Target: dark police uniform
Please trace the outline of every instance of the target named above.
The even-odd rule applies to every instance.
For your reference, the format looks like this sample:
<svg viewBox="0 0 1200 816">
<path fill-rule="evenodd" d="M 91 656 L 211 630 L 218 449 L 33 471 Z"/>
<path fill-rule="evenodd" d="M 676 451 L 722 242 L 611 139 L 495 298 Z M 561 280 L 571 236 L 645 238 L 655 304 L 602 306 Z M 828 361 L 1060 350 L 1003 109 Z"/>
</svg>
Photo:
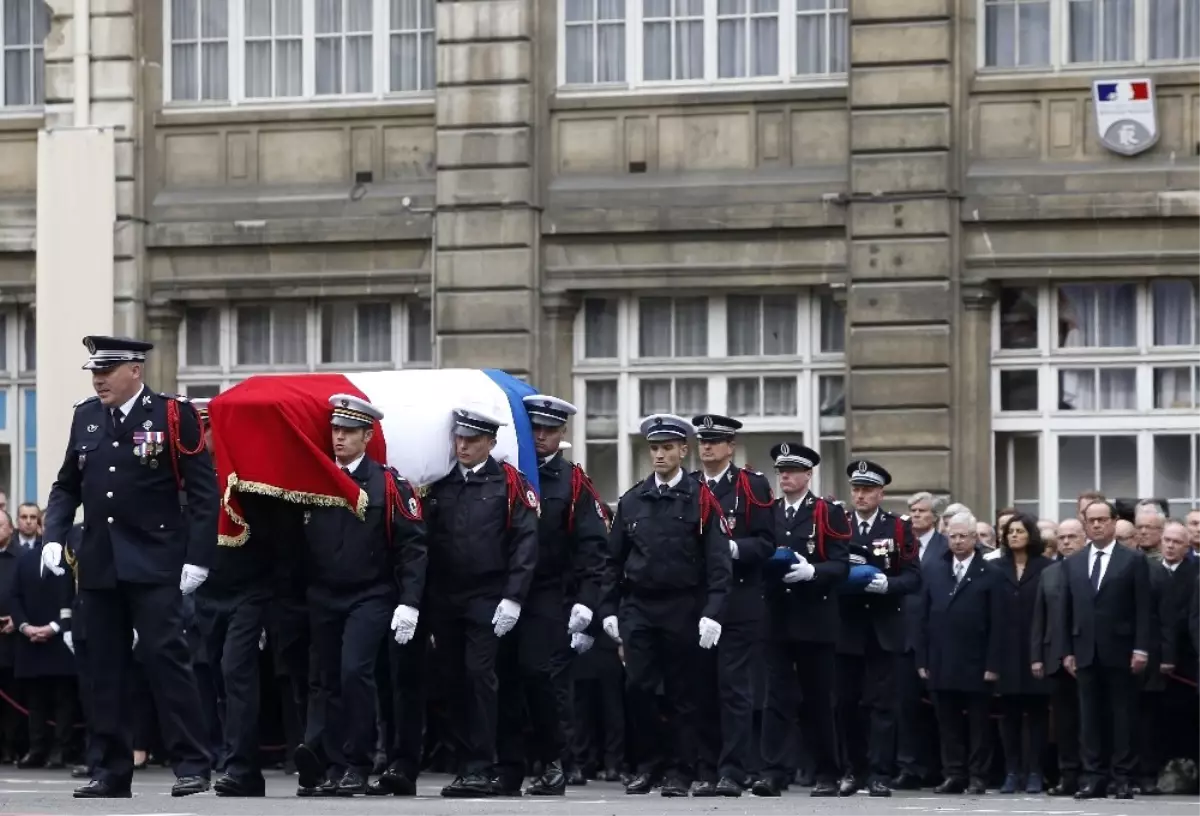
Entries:
<svg viewBox="0 0 1200 816">
<path fill-rule="evenodd" d="M 837 678 L 836 709 L 843 776 L 839 793 L 849 796 L 860 788 L 863 775 L 869 775 L 868 787 L 872 796 L 889 796 L 896 749 L 896 695 L 893 670 L 906 645 L 907 631 L 904 597 L 920 590 L 919 543 L 906 516 L 899 517 L 879 507 L 874 518 L 865 521 L 853 513 L 849 519 L 853 533 L 848 548 L 852 575 L 856 566 L 874 566 L 886 580 L 886 592 L 849 592 L 840 598 L 841 623 L 837 647 Z M 890 474 L 880 465 L 863 459 L 847 466 L 851 485 L 882 487 L 891 483 Z M 863 709 L 869 710 L 869 724 L 863 720 Z"/>
<path fill-rule="evenodd" d="M 530 758 L 543 763 L 544 773 L 525 791 L 532 795 L 564 795 L 566 783 L 562 762 L 566 747 L 562 719 L 570 704 L 569 669 L 571 658 L 568 635 L 569 622 L 576 618 L 586 627 L 592 620 L 603 580 L 608 523 L 607 512 L 582 469 L 555 452 L 539 464 L 541 510 L 538 526 L 538 556 L 532 584 L 513 634 L 502 642 L 499 655 L 500 708 L 498 742 L 497 787 L 504 793 L 519 792 L 527 755 L 522 737 L 526 731 L 524 713 L 527 709 L 533 750 Z M 532 424 L 560 428 L 576 410 L 571 404 L 552 396 L 537 394 L 523 398 Z"/>
<path fill-rule="evenodd" d="M 173 794 L 186 795 L 208 789 L 212 758 L 205 744 L 200 704 L 183 629 L 182 573 L 202 574 L 213 562 L 217 539 L 218 498 L 215 475 L 204 443 L 198 416 L 184 398 L 155 393 L 144 387 L 128 404 L 129 414 L 122 419 L 92 396 L 76 405 L 65 458 L 52 489 L 45 514 L 45 542 L 64 542 L 78 506 L 84 507 L 84 531 L 78 551 L 67 555 L 75 559 L 79 586 L 88 615 L 88 636 L 91 655 L 92 733 L 99 757 L 92 783 L 76 791 L 78 797 L 129 797 L 133 768 L 127 698 L 133 629 L 139 633 L 144 662 L 178 778 Z M 121 338 L 85 337 L 92 356 L 85 368 L 103 371 L 127 363 L 142 363 L 150 344 Z"/>
<path fill-rule="evenodd" d="M 764 775 L 752 786 L 754 795 L 778 797 L 791 781 L 796 761 L 796 738 L 801 738 L 813 772 L 812 796 L 837 796 L 838 769 L 834 717 L 835 649 L 839 628 L 838 589 L 849 573 L 848 551 L 849 527 L 843 507 L 807 492 L 793 500 L 785 496 L 774 502 L 773 513 L 779 550 L 769 566 L 766 586 L 767 616 L 766 639 L 767 697 L 763 726 Z M 781 443 L 770 451 L 777 470 L 811 470 L 821 462 L 817 452 L 798 443 Z M 803 557 L 812 570 L 784 580 L 794 561 L 792 554 Z"/>
<path fill-rule="evenodd" d="M 699 711 L 697 673 L 713 669 L 696 643 L 699 622 L 707 649 L 716 645 L 731 583 L 730 533 L 721 508 L 707 487 L 680 469 L 672 482 L 660 482 L 656 474 L 630 489 L 620 498 L 610 537 L 604 596 L 604 629 L 612 638 L 619 613 L 619 636 L 624 646 L 630 712 L 638 774 L 626 788 L 628 794 L 648 794 L 660 773 L 665 773 L 663 796 L 687 796 L 697 763 L 697 717 L 719 717 L 716 711 Z M 671 415 L 655 415 L 644 419 L 640 430 L 649 442 L 685 442 L 693 428 L 687 420 Z M 660 723 L 656 692 L 661 682 L 669 708 L 665 734 Z"/>
<path fill-rule="evenodd" d="M 341 797 L 365 793 L 373 762 L 377 710 L 375 664 L 396 603 L 415 611 L 423 595 L 427 561 L 426 536 L 419 500 L 409 482 L 365 455 L 342 469 L 368 497 L 364 521 L 341 507 L 312 507 L 305 529 L 309 613 L 314 650 L 322 687 L 328 694 L 323 729 L 310 722 L 305 741 L 295 752 L 301 796 L 324 785 L 324 793 L 340 771 L 334 792 Z M 378 409 L 355 396 L 332 395 L 332 426 L 369 428 L 383 416 Z"/>
<path fill-rule="evenodd" d="M 498 692 L 496 665 L 500 639 L 516 622 L 532 584 L 538 556 L 538 498 L 523 476 L 512 466 L 489 457 L 469 470 L 460 464 L 430 487 L 426 504 L 430 538 L 430 583 L 429 610 L 436 662 L 445 683 L 450 709 L 450 739 L 459 766 L 455 780 L 441 791 L 443 796 L 460 797 L 490 796 L 496 792 L 491 772 L 496 748 Z M 502 421 L 473 409 L 454 412 L 455 434 L 467 437 L 495 436 Z"/>
<path fill-rule="evenodd" d="M 717 698 L 708 704 L 719 709 L 719 717 L 701 716 L 699 721 L 700 739 L 698 779 L 692 786 L 692 795 L 738 797 L 759 765 L 753 758 L 758 748 L 754 743 L 754 697 L 753 670 L 762 658 L 763 589 L 762 568 L 775 551 L 775 533 L 772 512 L 772 489 L 763 473 L 730 465 L 717 478 L 707 479 L 702 470 L 691 475 L 707 485 L 719 502 L 736 548 L 736 558 L 731 546 L 732 578 L 723 617 L 720 645 L 715 649 Z M 698 441 L 731 441 L 743 424 L 730 417 L 708 414 L 692 418 Z"/>
</svg>

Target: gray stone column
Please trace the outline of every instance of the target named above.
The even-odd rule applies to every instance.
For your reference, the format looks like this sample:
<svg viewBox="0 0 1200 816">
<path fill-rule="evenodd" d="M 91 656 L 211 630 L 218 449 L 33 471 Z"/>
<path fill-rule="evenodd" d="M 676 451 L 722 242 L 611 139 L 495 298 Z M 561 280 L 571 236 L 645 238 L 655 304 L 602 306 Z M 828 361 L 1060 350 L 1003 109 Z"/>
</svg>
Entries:
<svg viewBox="0 0 1200 816">
<path fill-rule="evenodd" d="M 437 274 L 435 304 L 441 366 L 496 367 L 527 376 L 537 370 L 534 338 L 539 318 L 536 310 L 538 214 L 534 206 L 534 64 L 535 0 L 452 0 L 437 3 L 438 84 L 436 113 L 437 179 Z"/>
<path fill-rule="evenodd" d="M 990 358 L 992 309 L 997 293 L 991 284 L 963 284 L 959 291 L 964 309 L 961 314 L 955 362 L 957 390 L 954 447 L 954 498 L 968 505 L 982 519 L 993 503 L 991 428 L 992 407 Z"/>
<path fill-rule="evenodd" d="M 542 296 L 541 305 L 545 317 L 539 337 L 541 353 L 538 376 L 535 383 L 542 391 L 574 402 L 572 372 L 574 348 L 574 324 L 582 301 L 574 293 L 554 293 Z"/>
<path fill-rule="evenodd" d="M 146 305 L 147 341 L 154 344 L 154 350 L 149 353 L 147 361 L 146 381 L 154 390 L 170 393 L 177 393 L 177 378 L 179 359 L 179 333 L 183 315 L 182 309 L 171 301 L 153 300 Z"/>
<path fill-rule="evenodd" d="M 851 454 L 879 460 L 893 473 L 892 498 L 920 489 L 951 492 L 953 316 L 952 283 L 955 264 L 956 212 L 952 148 L 955 90 L 952 63 L 954 36 L 950 12 L 952 5 L 944 0 L 856 0 L 851 4 L 849 105 L 850 133 L 849 273 L 847 361 L 851 371 L 847 431 Z"/>
</svg>

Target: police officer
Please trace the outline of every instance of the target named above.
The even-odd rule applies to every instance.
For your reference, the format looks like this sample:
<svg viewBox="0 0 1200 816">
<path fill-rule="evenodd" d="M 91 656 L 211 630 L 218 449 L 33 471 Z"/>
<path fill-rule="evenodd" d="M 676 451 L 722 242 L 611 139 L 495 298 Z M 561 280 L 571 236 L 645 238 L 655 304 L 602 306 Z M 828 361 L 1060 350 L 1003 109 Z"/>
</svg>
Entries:
<svg viewBox="0 0 1200 816">
<path fill-rule="evenodd" d="M 661 773 L 664 777 L 661 795 L 671 797 L 687 796 L 697 765 L 696 721 L 699 716 L 718 716 L 714 711 L 699 712 L 696 676 L 714 668 L 700 651 L 718 646 L 731 578 L 731 535 L 720 504 L 709 489 L 682 468 L 694 426 L 678 416 L 660 413 L 643 419 L 640 430 L 648 442 L 653 474 L 621 496 L 610 536 L 601 628 L 613 639 L 624 644 L 630 710 L 638 775 L 625 787 L 628 794 L 649 794 Z M 670 710 L 666 724 L 667 734 L 661 733 L 656 693 L 661 682 Z M 659 753 L 666 746 L 674 747 L 669 757 Z"/>
<path fill-rule="evenodd" d="M 762 568 L 776 548 L 770 483 L 762 473 L 732 465 L 740 421 L 714 413 L 693 417 L 702 468 L 691 476 L 704 482 L 720 503 L 727 524 L 734 534 L 730 546 L 733 570 L 731 585 L 722 622 L 721 642 L 716 651 L 716 671 L 704 673 L 705 680 L 715 676 L 719 699 L 710 703 L 720 711 L 719 717 L 705 716 L 700 717 L 699 779 L 692 786 L 692 795 L 737 797 L 751 782 L 750 774 L 758 770 L 753 739 L 753 667 L 761 660 L 761 630 L 763 614 Z"/>
<path fill-rule="evenodd" d="M 451 712 L 450 737 L 459 767 L 455 780 L 440 792 L 447 797 L 491 796 L 497 792 L 491 773 L 497 742 L 497 688 L 496 663 L 500 639 L 516 627 L 532 583 L 538 556 L 538 496 L 512 464 L 497 462 L 491 455 L 502 420 L 481 409 L 464 408 L 453 411 L 456 467 L 430 487 L 427 504 L 430 534 L 430 609 L 435 660 L 446 685 Z"/>
<path fill-rule="evenodd" d="M 500 653 L 500 720 L 496 784 L 500 793 L 518 793 L 527 755 L 521 737 L 525 731 L 522 712 L 528 709 L 533 746 L 532 759 L 543 764 L 543 773 L 525 792 L 531 795 L 565 795 L 566 783 L 562 761 L 566 749 L 562 723 L 570 697 L 568 668 L 570 664 L 569 636 L 584 631 L 592 623 L 602 583 L 608 524 L 607 511 L 583 469 L 565 459 L 560 450 L 569 417 L 576 413 L 576 407 L 556 397 L 539 394 L 526 396 L 523 401 L 530 420 L 539 461 L 541 512 L 538 527 L 538 556 L 532 584 L 513 634 L 502 643 Z"/>
<path fill-rule="evenodd" d="M 835 646 L 839 624 L 837 590 L 849 573 L 847 546 L 850 533 L 845 511 L 839 504 L 815 497 L 809 490 L 813 471 L 821 459 L 816 451 L 796 442 L 783 442 L 771 449 L 782 495 L 772 507 L 778 548 L 767 567 L 766 598 L 767 606 L 766 649 L 767 693 L 763 729 L 764 772 L 751 789 L 754 795 L 776 797 L 787 788 L 794 773 L 796 736 L 800 737 L 813 764 L 814 785 L 809 795 L 817 797 L 837 796 L 838 771 L 834 718 Z"/>
<path fill-rule="evenodd" d="M 333 454 L 337 464 L 367 498 L 365 517 L 362 521 L 344 507 L 312 507 L 305 529 L 309 613 L 314 652 L 322 686 L 328 693 L 325 723 L 318 740 L 313 725 L 294 755 L 302 795 L 313 789 L 327 788 L 339 769 L 343 772 L 333 789 L 338 797 L 365 794 L 374 756 L 376 699 L 375 662 L 390 625 L 397 642 L 408 642 L 415 635 L 427 564 L 426 533 L 419 500 L 409 482 L 365 455 L 376 423 L 384 417 L 379 408 L 353 395 L 337 394 L 330 397 Z"/>
<path fill-rule="evenodd" d="M 849 546 L 851 580 L 838 605 L 841 619 L 837 650 L 836 712 L 843 774 L 839 795 L 850 796 L 862 787 L 864 770 L 868 776 L 867 787 L 871 796 L 891 796 L 890 782 L 895 758 L 896 734 L 896 700 L 894 668 L 907 640 L 903 598 L 921 589 L 918 541 L 906 516 L 896 516 L 880 507 L 885 486 L 891 483 L 891 475 L 880 465 L 866 459 L 851 463 L 846 470 L 851 485 L 854 513 L 850 519 L 852 534 Z M 856 573 L 871 572 L 871 578 L 857 591 Z M 869 710 L 869 727 L 860 716 L 862 706 Z"/>
<path fill-rule="evenodd" d="M 76 404 L 66 455 L 51 492 L 45 515 L 43 565 L 61 575 L 64 542 L 78 506 L 84 506 L 84 532 L 78 550 L 64 555 L 76 561 L 78 582 L 87 611 L 92 695 L 92 732 L 97 758 L 92 781 L 74 792 L 77 798 L 126 798 L 130 796 L 133 767 L 128 695 L 133 630 L 138 631 L 144 662 L 177 776 L 172 795 L 185 796 L 209 789 L 212 758 L 204 742 L 202 715 L 183 626 L 183 594 L 191 594 L 203 583 L 216 552 L 218 500 L 216 480 L 196 411 L 182 398 L 150 391 L 142 381 L 145 353 L 153 348 L 149 343 L 123 338 L 93 336 L 84 338 L 96 395 Z"/>
</svg>

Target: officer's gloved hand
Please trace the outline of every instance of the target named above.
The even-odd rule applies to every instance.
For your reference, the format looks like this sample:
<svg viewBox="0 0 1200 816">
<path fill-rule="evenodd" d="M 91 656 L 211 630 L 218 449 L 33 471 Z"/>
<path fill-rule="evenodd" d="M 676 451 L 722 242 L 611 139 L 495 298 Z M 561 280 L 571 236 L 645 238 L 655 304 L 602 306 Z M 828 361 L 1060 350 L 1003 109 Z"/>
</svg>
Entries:
<svg viewBox="0 0 1200 816">
<path fill-rule="evenodd" d="M 865 592 L 877 594 L 885 594 L 888 589 L 888 577 L 881 573 L 874 576 L 871 581 L 864 589 Z"/>
<path fill-rule="evenodd" d="M 73 639 L 72 632 L 68 631 L 62 634 L 62 641 L 66 646 L 71 653 L 74 654 Z"/>
<path fill-rule="evenodd" d="M 602 622 L 602 629 L 612 640 L 618 644 L 622 643 L 619 633 L 619 628 L 618 619 L 616 615 L 611 615 L 604 618 Z"/>
<path fill-rule="evenodd" d="M 260 633 L 260 637 L 258 641 L 258 647 L 260 651 L 264 651 L 267 643 L 267 633 L 264 627 Z"/>
<path fill-rule="evenodd" d="M 61 565 L 63 558 L 63 546 L 59 543 L 44 543 L 41 553 L 41 563 L 39 569 L 39 576 L 43 576 L 48 569 L 55 576 L 64 576 L 65 570 Z"/>
<path fill-rule="evenodd" d="M 571 635 L 570 646 L 575 652 L 582 655 L 592 648 L 594 644 L 594 638 L 582 632 L 577 632 Z"/>
<path fill-rule="evenodd" d="M 139 636 L 137 630 L 133 628 L 132 633 L 132 643 L 131 650 L 136 649 L 138 645 L 139 640 Z"/>
<path fill-rule="evenodd" d="M 182 568 L 180 587 L 181 594 L 187 595 L 191 594 L 202 585 L 208 576 L 209 572 L 209 568 L 186 564 Z"/>
<path fill-rule="evenodd" d="M 714 648 L 719 641 L 722 630 L 721 625 L 712 619 L 706 617 L 700 619 L 698 628 L 700 637 L 699 644 L 701 648 L 706 649 Z"/>
<path fill-rule="evenodd" d="M 732 539 L 729 540 L 731 554 L 731 558 L 736 561 L 739 557 L 739 549 L 736 541 Z"/>
<path fill-rule="evenodd" d="M 400 645 L 404 645 L 410 642 L 415 635 L 420 611 L 408 605 L 399 605 L 394 612 L 391 625 L 395 641 Z"/>
<path fill-rule="evenodd" d="M 513 601 L 505 599 L 499 603 L 492 620 L 496 637 L 502 637 L 512 630 L 518 621 L 521 613 L 521 605 Z"/>
<path fill-rule="evenodd" d="M 797 556 L 797 562 L 791 565 L 788 572 L 782 578 L 783 582 L 788 584 L 809 581 L 813 579 L 815 575 L 815 569 L 803 556 Z"/>
<path fill-rule="evenodd" d="M 591 624 L 593 617 L 593 611 L 589 608 L 581 604 L 574 604 L 570 612 L 568 627 L 568 632 L 572 635 L 583 631 Z"/>
</svg>

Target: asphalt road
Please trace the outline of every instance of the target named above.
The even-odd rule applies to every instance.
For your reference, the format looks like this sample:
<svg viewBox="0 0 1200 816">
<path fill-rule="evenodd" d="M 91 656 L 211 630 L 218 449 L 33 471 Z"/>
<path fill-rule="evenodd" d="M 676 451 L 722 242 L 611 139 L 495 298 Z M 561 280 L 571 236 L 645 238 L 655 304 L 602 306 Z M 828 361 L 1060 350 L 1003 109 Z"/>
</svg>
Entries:
<svg viewBox="0 0 1200 816">
<path fill-rule="evenodd" d="M 810 799 L 802 788 L 775 800 L 748 796 L 727 800 L 665 799 L 659 796 L 625 796 L 620 784 L 591 782 L 585 787 L 571 788 L 567 797 L 473 800 L 443 800 L 437 793 L 450 779 L 434 775 L 421 778 L 418 798 L 298 799 L 295 795 L 296 779 L 274 771 L 268 775 L 268 795 L 261 799 L 220 799 L 211 793 L 176 799 L 169 796 L 173 776 L 163 769 L 138 772 L 132 800 L 74 800 L 70 792 L 80 783 L 61 772 L 6 770 L 0 778 L 0 816 L 324 816 L 328 814 L 422 816 L 502 816 L 509 814 L 568 816 L 652 816 L 675 813 L 721 813 L 754 816 L 774 814 L 913 814 L 980 814 L 1028 816 L 1194 816 L 1200 809 L 1200 800 L 1172 797 L 1077 802 L 1070 800 L 1026 796 L 938 797 L 928 792 L 898 793 L 890 799 L 872 799 L 863 793 L 847 799 Z"/>
</svg>

